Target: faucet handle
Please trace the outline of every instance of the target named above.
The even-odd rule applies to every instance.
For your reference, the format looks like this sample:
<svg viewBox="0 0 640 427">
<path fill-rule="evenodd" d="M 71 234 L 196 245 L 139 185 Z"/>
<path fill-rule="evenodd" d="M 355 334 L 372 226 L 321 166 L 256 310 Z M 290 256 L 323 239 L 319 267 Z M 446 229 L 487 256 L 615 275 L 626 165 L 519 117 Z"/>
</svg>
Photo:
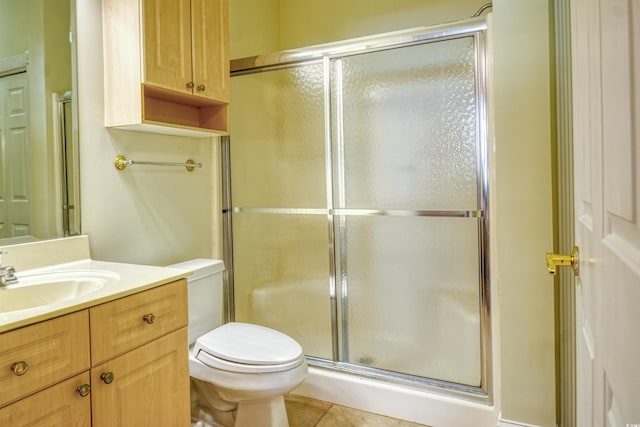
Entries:
<svg viewBox="0 0 640 427">
<path fill-rule="evenodd" d="M 5 266 L 0 268 L 0 286 L 4 286 L 11 285 L 18 283 L 18 278 L 15 273 L 15 268 L 12 266 Z"/>
</svg>

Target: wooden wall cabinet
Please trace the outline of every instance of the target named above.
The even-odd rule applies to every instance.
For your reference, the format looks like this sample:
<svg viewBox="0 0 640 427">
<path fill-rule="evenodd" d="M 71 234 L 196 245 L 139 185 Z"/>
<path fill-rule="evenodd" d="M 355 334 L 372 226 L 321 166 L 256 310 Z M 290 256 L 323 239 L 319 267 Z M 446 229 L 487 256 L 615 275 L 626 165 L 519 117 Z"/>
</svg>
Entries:
<svg viewBox="0 0 640 427">
<path fill-rule="evenodd" d="M 15 426 L 40 425 L 137 427 L 143 425 L 175 427 L 190 425 L 190 410 L 187 324 L 188 320 L 186 280 L 182 280 L 99 305 L 71 314 L 0 334 L 0 426 Z M 21 361 L 29 365 L 24 375 L 18 375 L 10 368 Z"/>
<path fill-rule="evenodd" d="M 228 0 L 103 0 L 105 83 L 105 125 L 111 127 L 192 136 L 208 136 L 228 133 L 229 73 L 228 42 Z"/>
</svg>

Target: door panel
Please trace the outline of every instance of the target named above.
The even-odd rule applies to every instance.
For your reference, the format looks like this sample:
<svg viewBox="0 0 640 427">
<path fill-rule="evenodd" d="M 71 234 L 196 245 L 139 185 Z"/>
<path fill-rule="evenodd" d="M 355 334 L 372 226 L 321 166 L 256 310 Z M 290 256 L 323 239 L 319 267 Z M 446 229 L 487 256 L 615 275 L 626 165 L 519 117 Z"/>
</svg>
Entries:
<svg viewBox="0 0 640 427">
<path fill-rule="evenodd" d="M 233 136 L 231 147 L 231 180 L 233 187 L 233 228 L 235 320 L 261 324 L 285 332 L 299 342 L 309 356 L 332 359 L 332 346 L 330 284 L 327 274 L 330 268 L 327 246 L 327 169 L 325 163 L 324 106 L 324 69 L 322 64 L 309 64 L 302 66 L 234 77 L 231 81 L 234 96 L 241 101 L 231 105 Z"/>
<path fill-rule="evenodd" d="M 477 220 L 464 218 L 357 217 L 345 217 L 344 257 L 346 261 L 339 277 L 349 278 L 341 285 L 348 289 L 348 300 L 342 301 L 347 336 L 342 352 L 349 363 L 480 387 L 481 383 L 480 327 L 479 248 L 477 244 L 479 225 Z"/>
<path fill-rule="evenodd" d="M 144 82 L 149 84 L 190 94 L 192 90 L 185 85 L 192 80 L 191 7 L 190 0 L 143 0 L 144 26 L 144 50 L 145 54 L 144 71 Z"/>
<path fill-rule="evenodd" d="M 229 102 L 230 94 L 230 89 L 228 85 L 229 66 L 228 53 L 229 44 L 228 35 L 228 0 L 192 0 L 193 76 L 196 94 L 224 102 Z M 201 84 L 205 88 L 199 89 Z"/>
<path fill-rule="evenodd" d="M 638 185 L 640 105 L 638 85 L 640 73 L 639 57 L 640 9 L 636 3 L 624 0 L 576 0 L 572 5 L 573 83 L 574 93 L 576 212 L 576 239 L 581 251 L 581 273 L 576 283 L 577 361 L 578 426 L 629 425 L 640 423 L 640 392 L 637 386 L 640 382 L 640 342 L 637 324 L 637 309 L 640 302 L 640 235 Z"/>
<path fill-rule="evenodd" d="M 476 54 L 474 36 L 348 57 L 333 61 L 332 109 L 338 117 L 334 117 L 334 139 L 339 145 L 333 152 L 344 158 L 336 161 L 335 176 L 343 176 L 345 198 L 344 207 L 351 208 L 453 210 L 476 210 L 479 202 L 478 187 L 478 142 L 479 134 Z"/>
<path fill-rule="evenodd" d="M 349 211 L 336 221 L 336 235 L 340 236 L 337 282 L 343 324 L 341 357 L 349 363 L 477 387 L 481 386 L 481 338 L 480 319 L 483 247 L 481 243 L 484 224 L 482 180 L 481 95 L 478 80 L 476 40 L 473 36 L 453 39 L 335 59 L 332 65 L 332 120 L 335 187 L 334 206 Z M 373 217 L 363 215 L 363 210 L 373 210 L 383 214 Z"/>
<path fill-rule="evenodd" d="M 0 135 L 2 143 L 0 161 L 1 170 L 0 185 L 0 237 L 13 237 L 31 234 L 31 163 L 29 125 L 29 115 L 27 81 L 26 73 L 22 73 L 0 78 L 0 101 L 1 105 L 0 110 Z"/>
</svg>

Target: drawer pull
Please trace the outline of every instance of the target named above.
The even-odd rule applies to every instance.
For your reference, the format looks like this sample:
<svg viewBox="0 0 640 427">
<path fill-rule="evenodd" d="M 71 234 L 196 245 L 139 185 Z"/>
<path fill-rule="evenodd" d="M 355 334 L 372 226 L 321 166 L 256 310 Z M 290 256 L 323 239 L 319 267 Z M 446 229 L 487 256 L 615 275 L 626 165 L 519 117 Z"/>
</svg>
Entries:
<svg viewBox="0 0 640 427">
<path fill-rule="evenodd" d="M 76 389 L 76 391 L 81 397 L 85 397 L 89 395 L 90 394 L 91 386 L 88 384 L 81 384 L 83 385 L 79 385 Z"/>
<path fill-rule="evenodd" d="M 193 89 L 195 85 L 194 84 L 193 82 L 188 82 L 186 85 L 187 89 Z"/>
<path fill-rule="evenodd" d="M 148 324 L 153 324 L 156 318 L 156 316 L 152 313 L 150 313 L 143 316 L 143 320 Z"/>
<path fill-rule="evenodd" d="M 110 384 L 113 382 L 114 378 L 114 373 L 112 372 L 105 372 L 107 373 L 102 373 L 100 377 L 104 384 Z"/>
<path fill-rule="evenodd" d="M 27 362 L 24 361 L 20 361 L 15 363 L 11 366 L 11 370 L 13 374 L 17 376 L 21 376 L 27 373 L 29 366 Z"/>
<path fill-rule="evenodd" d="M 205 85 L 203 84 L 201 84 L 197 86 L 197 90 L 202 92 L 203 91 L 205 90 Z"/>
</svg>

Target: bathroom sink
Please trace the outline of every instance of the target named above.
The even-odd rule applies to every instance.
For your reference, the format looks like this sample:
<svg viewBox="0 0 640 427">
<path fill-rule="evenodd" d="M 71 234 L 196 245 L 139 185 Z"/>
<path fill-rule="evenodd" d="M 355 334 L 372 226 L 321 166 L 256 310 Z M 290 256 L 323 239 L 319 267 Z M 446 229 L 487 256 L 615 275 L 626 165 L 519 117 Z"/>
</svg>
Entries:
<svg viewBox="0 0 640 427">
<path fill-rule="evenodd" d="M 39 307 L 70 300 L 95 292 L 118 281 L 120 277 L 116 272 L 98 270 L 78 270 L 74 271 L 61 271 L 21 275 L 17 273 L 18 283 L 0 288 L 0 313 Z"/>
</svg>

